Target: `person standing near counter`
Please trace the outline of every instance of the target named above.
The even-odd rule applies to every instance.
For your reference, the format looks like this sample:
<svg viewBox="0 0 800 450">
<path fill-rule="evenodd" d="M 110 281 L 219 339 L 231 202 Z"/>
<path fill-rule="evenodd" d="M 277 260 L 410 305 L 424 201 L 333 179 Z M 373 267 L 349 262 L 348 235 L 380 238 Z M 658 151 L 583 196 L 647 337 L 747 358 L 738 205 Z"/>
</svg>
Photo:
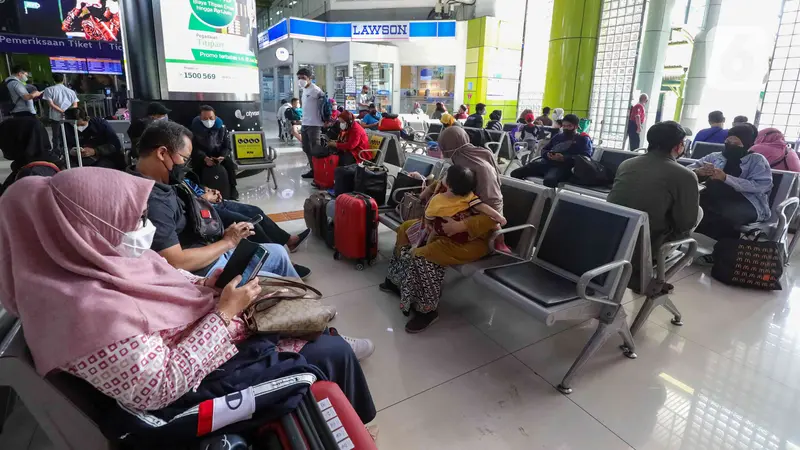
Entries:
<svg viewBox="0 0 800 450">
<path fill-rule="evenodd" d="M 302 148 L 308 159 L 310 170 L 301 176 L 303 178 L 314 178 L 311 151 L 313 147 L 320 145 L 320 135 L 323 124 L 320 111 L 322 107 L 322 102 L 327 100 L 324 93 L 316 84 L 312 83 L 310 70 L 306 68 L 300 68 L 297 73 L 297 82 L 298 88 L 302 89 L 302 104 L 303 110 L 301 134 L 302 138 Z"/>
<path fill-rule="evenodd" d="M 364 117 L 369 110 L 370 104 L 373 100 L 369 93 L 369 87 L 366 85 L 364 85 L 360 94 L 359 95 L 359 102 L 358 106 L 359 112 L 359 118 Z"/>
</svg>

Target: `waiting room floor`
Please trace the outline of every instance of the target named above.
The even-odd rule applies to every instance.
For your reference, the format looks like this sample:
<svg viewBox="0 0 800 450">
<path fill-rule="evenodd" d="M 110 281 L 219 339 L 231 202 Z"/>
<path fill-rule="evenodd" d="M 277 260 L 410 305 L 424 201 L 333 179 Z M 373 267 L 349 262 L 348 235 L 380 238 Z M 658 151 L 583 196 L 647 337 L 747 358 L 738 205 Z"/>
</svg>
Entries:
<svg viewBox="0 0 800 450">
<path fill-rule="evenodd" d="M 325 301 L 336 306 L 339 313 L 333 324 L 344 334 L 373 339 L 376 353 L 363 363 L 378 410 L 379 444 L 380 449 L 654 449 L 800 449 L 800 291 L 798 258 L 789 267 L 788 290 L 771 293 L 733 289 L 714 281 L 702 267 L 692 266 L 679 275 L 673 299 L 683 314 L 684 327 L 671 326 L 669 313 L 659 308 L 637 337 L 638 360 L 623 357 L 614 338 L 589 362 L 574 384 L 574 393 L 566 397 L 554 389 L 594 329 L 592 321 L 548 328 L 471 281 L 449 273 L 440 310 L 442 319 L 426 332 L 412 336 L 402 331 L 406 319 L 399 310 L 397 298 L 379 291 L 394 242 L 394 233 L 381 227 L 379 263 L 359 273 L 352 262 L 332 260 L 332 253 L 320 240 L 310 239 L 292 258 L 315 271 L 307 281 L 324 292 Z M 263 207 L 268 214 L 300 210 L 312 187 L 298 176 L 305 170 L 304 155 L 280 149 L 277 192 L 267 187 L 263 173 L 241 181 L 242 200 Z M 53 447 L 23 408 L 17 408 L 0 437 L 0 449 L 44 449 Z M 631 318 L 643 300 L 630 295 L 625 306 Z M 287 231 L 297 232 L 305 228 L 302 219 L 281 223 Z"/>
</svg>

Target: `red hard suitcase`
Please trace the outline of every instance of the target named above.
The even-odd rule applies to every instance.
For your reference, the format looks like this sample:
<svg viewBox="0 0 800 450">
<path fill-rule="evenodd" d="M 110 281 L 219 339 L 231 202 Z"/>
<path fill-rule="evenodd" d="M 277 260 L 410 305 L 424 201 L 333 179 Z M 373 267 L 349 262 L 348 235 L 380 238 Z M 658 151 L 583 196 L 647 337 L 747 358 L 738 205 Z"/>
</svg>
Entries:
<svg viewBox="0 0 800 450">
<path fill-rule="evenodd" d="M 318 381 L 311 386 L 312 393 L 316 399 L 323 416 L 332 432 L 340 449 L 369 450 L 377 450 L 377 446 L 356 412 L 337 384 L 326 381 Z"/>
<path fill-rule="evenodd" d="M 323 189 L 331 189 L 334 185 L 334 176 L 335 170 L 338 165 L 339 159 L 339 155 L 331 155 L 324 157 L 312 157 L 314 180 L 318 188 Z"/>
<path fill-rule="evenodd" d="M 371 264 L 377 254 L 378 205 L 373 198 L 361 193 L 346 193 L 336 198 L 335 208 L 334 231 L 334 238 L 335 248 L 334 259 L 346 258 L 359 260 L 355 269 L 363 271 L 365 262 Z"/>
</svg>

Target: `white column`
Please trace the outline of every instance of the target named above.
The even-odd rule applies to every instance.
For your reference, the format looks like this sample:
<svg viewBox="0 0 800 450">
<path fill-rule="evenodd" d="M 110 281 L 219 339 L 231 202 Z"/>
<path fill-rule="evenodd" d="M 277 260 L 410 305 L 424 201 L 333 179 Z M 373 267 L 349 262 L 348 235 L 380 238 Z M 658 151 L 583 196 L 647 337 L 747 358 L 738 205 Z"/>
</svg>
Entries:
<svg viewBox="0 0 800 450">
<path fill-rule="evenodd" d="M 708 0 L 702 28 L 695 38 L 692 56 L 687 76 L 681 120 L 682 125 L 691 129 L 694 134 L 706 126 L 706 117 L 699 117 L 703 91 L 706 85 L 708 72 L 708 66 L 712 56 L 712 50 L 716 33 L 716 28 L 718 24 L 723 0 Z"/>
<path fill-rule="evenodd" d="M 648 95 L 650 100 L 646 108 L 647 117 L 645 122 L 645 126 L 641 134 L 642 146 L 647 147 L 646 136 L 647 128 L 655 123 L 656 114 L 663 76 L 663 71 L 671 30 L 671 18 L 675 0 L 650 0 L 641 50 L 636 83 L 636 87 L 640 92 Z"/>
</svg>

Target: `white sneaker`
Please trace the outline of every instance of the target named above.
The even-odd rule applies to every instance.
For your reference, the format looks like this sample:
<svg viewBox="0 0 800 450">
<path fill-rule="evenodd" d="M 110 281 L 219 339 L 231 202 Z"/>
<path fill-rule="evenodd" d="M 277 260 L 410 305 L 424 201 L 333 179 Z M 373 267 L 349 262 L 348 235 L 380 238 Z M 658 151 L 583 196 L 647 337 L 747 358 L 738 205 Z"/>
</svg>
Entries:
<svg viewBox="0 0 800 450">
<path fill-rule="evenodd" d="M 346 336 L 340 335 L 351 347 L 356 355 L 358 360 L 361 361 L 367 358 L 373 354 L 375 347 L 372 341 L 368 339 L 359 339 Z"/>
</svg>

